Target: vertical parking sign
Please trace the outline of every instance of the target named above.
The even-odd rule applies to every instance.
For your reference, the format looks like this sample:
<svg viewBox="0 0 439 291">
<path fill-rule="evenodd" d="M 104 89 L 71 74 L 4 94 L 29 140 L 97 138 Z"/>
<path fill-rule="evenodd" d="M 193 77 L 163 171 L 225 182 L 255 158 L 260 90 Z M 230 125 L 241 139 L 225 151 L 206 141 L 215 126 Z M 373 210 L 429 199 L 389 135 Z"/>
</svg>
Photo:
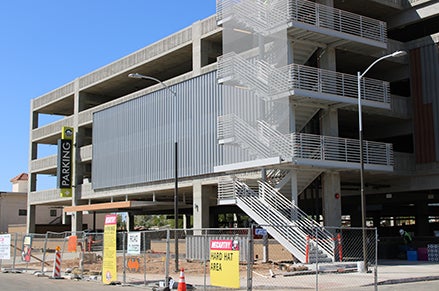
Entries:
<svg viewBox="0 0 439 291">
<path fill-rule="evenodd" d="M 210 243 L 210 271 L 211 285 L 216 286 L 226 287 L 233 288 L 240 288 L 239 271 L 239 245 L 237 240 L 212 240 Z"/>
</svg>

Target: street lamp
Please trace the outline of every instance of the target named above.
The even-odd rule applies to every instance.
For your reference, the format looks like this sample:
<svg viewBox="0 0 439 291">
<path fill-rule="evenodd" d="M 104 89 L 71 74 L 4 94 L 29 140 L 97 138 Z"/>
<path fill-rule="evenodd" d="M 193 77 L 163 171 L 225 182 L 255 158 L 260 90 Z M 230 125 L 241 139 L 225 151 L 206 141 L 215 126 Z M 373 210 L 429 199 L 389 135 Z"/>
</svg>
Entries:
<svg viewBox="0 0 439 291">
<path fill-rule="evenodd" d="M 178 152 L 177 129 L 177 112 L 176 107 L 177 97 L 176 93 L 160 80 L 156 78 L 149 76 L 143 75 L 136 73 L 129 73 L 128 77 L 136 79 L 152 80 L 163 85 L 166 89 L 170 91 L 174 97 L 173 115 L 175 120 L 174 121 L 174 166 L 175 174 L 174 183 L 175 181 L 174 188 L 174 214 L 175 228 L 178 229 Z M 178 260 L 179 253 L 178 252 L 178 234 L 176 230 L 175 235 L 175 271 L 177 272 L 179 271 Z"/>
<path fill-rule="evenodd" d="M 363 130 L 362 121 L 361 98 L 361 79 L 374 65 L 383 60 L 388 58 L 395 57 L 399 57 L 408 54 L 404 51 L 396 51 L 396 52 L 381 57 L 376 60 L 362 73 L 359 70 L 357 73 L 358 101 L 358 109 L 359 131 L 359 137 L 360 149 L 359 147 L 360 155 L 360 188 L 361 204 L 362 226 L 363 253 L 364 266 L 364 270 L 367 271 L 367 259 L 366 236 L 366 204 L 364 192 L 364 170 L 363 147 Z"/>
</svg>

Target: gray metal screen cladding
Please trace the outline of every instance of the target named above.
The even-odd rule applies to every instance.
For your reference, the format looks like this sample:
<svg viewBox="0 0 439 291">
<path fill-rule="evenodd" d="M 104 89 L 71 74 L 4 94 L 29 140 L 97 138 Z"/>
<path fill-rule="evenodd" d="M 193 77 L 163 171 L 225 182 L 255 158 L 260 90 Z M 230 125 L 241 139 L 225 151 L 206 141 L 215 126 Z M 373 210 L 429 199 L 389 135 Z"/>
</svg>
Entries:
<svg viewBox="0 0 439 291">
<path fill-rule="evenodd" d="M 93 148 L 92 181 L 94 189 L 98 189 L 138 184 L 170 179 L 174 178 L 174 140 L 178 141 L 178 169 L 179 177 L 195 176 L 212 173 L 214 166 L 222 164 L 222 149 L 217 140 L 217 117 L 221 111 L 222 103 L 219 84 L 218 86 L 215 71 L 169 87 L 176 93 L 176 98 L 169 90 L 163 89 L 116 106 L 95 113 L 93 119 Z"/>
</svg>

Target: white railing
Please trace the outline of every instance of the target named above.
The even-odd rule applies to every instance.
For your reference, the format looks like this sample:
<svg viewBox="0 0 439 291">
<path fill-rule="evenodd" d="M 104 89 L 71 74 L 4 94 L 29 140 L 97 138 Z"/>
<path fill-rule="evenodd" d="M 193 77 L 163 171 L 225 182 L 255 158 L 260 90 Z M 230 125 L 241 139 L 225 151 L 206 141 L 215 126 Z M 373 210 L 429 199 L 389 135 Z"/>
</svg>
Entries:
<svg viewBox="0 0 439 291">
<path fill-rule="evenodd" d="M 281 73 L 289 76 L 288 87 L 283 90 L 288 89 L 292 90 L 297 89 L 351 98 L 358 99 L 358 89 L 357 76 L 302 65 L 292 64 L 280 70 L 283 72 Z M 361 83 L 361 98 L 365 100 L 390 104 L 390 87 L 388 82 L 367 78 L 362 78 Z"/>
<path fill-rule="evenodd" d="M 235 179 L 230 178 L 220 181 L 218 195 L 219 202 L 225 198 L 228 202 L 232 201 L 241 207 L 246 208 L 253 219 L 260 225 L 266 225 L 269 233 L 276 239 L 297 258 L 303 262 L 307 262 L 306 249 L 306 240 L 307 236 L 319 239 L 319 248 L 325 255 L 322 260 L 334 261 L 334 254 L 332 235 L 313 220 L 308 218 L 308 215 L 294 205 L 284 196 L 267 183 L 258 181 L 258 189 L 252 189 L 246 184 Z"/>
<path fill-rule="evenodd" d="M 314 26 L 328 29 L 373 40 L 380 42 L 387 43 L 387 27 L 385 22 L 345 11 L 324 5 L 304 0 L 285 0 L 289 2 L 289 9 L 290 21 L 295 21 L 308 24 Z"/>
<path fill-rule="evenodd" d="M 282 159 L 287 160 L 291 158 L 341 162 L 350 163 L 360 163 L 360 145 L 359 140 L 337 137 L 300 133 L 282 134 L 262 121 L 258 121 L 258 129 L 254 128 L 236 115 L 230 114 L 218 117 L 218 139 L 227 140 L 249 149 L 263 158 L 274 156 L 281 156 Z M 394 161 L 392 144 L 363 140 L 363 162 L 366 164 L 393 166 Z"/>
<path fill-rule="evenodd" d="M 316 236 L 322 240 L 319 243 L 319 247 L 321 247 L 328 256 L 333 257 L 333 248 L 332 235 L 318 224 L 317 222 L 309 218 L 309 216 L 279 192 L 270 185 L 261 181 L 258 181 L 259 187 L 259 194 L 267 203 L 272 209 L 276 209 L 290 221 L 292 221 L 294 225 L 299 227 L 301 231 L 308 235 L 313 236 L 318 235 Z"/>
<path fill-rule="evenodd" d="M 271 30 L 275 27 L 292 22 L 302 23 L 319 28 L 323 28 L 373 40 L 378 42 L 387 43 L 387 27 L 385 22 L 320 4 L 305 0 L 287 0 L 275 1 L 276 5 L 266 5 L 257 0 L 243 0 L 239 1 L 233 0 L 217 0 L 217 21 L 220 23 L 230 17 L 237 17 L 248 25 L 253 27 L 256 31 L 266 31 Z M 281 7 L 287 7 L 287 13 L 283 13 Z"/>
<path fill-rule="evenodd" d="M 312 93 L 321 93 L 321 99 L 327 99 L 332 100 L 334 95 L 335 96 L 353 99 L 350 103 L 356 103 L 358 98 L 358 89 L 357 76 L 308 66 L 293 64 L 277 69 L 262 61 L 253 60 L 249 61 L 234 53 L 229 53 L 218 58 L 218 75 L 219 79 L 230 79 L 257 91 L 261 97 L 286 93 L 292 90 L 301 90 L 301 94 Z M 385 104 L 390 106 L 391 100 L 389 83 L 381 80 L 366 78 L 362 78 L 361 83 L 361 96 L 362 100 L 368 101 L 380 104 Z M 371 103 L 364 105 L 375 106 Z"/>
<path fill-rule="evenodd" d="M 254 128 L 244 121 L 235 115 L 229 114 L 230 115 L 218 116 L 218 139 L 223 140 L 233 139 L 232 143 L 240 144 L 242 148 L 247 148 L 253 153 L 257 154 L 259 157 L 264 158 L 272 157 L 273 155 L 269 146 L 269 141 L 263 136 Z"/>
<path fill-rule="evenodd" d="M 258 121 L 258 132 L 263 136 L 264 136 L 267 141 L 269 141 L 269 144 L 271 151 L 276 153 L 281 156 L 282 159 L 290 159 L 293 155 L 293 151 L 292 153 L 293 145 L 292 141 L 287 134 L 286 136 L 273 128 L 267 123 L 263 121 Z"/>
<path fill-rule="evenodd" d="M 344 138 L 309 134 L 299 133 L 300 134 L 293 133 L 292 137 L 294 145 L 293 156 L 296 158 L 308 159 L 354 163 L 360 163 L 360 145 L 359 140 Z M 363 141 L 363 160 L 365 164 L 373 164 L 378 165 L 393 166 L 393 151 L 392 144 L 369 141 Z"/>
<path fill-rule="evenodd" d="M 269 93 L 268 84 L 268 79 L 270 75 L 270 71 L 267 71 L 267 67 L 263 67 L 260 63 L 253 59 L 254 63 L 234 53 L 231 53 L 218 57 L 218 80 L 233 80 L 240 85 L 246 86 L 250 89 L 258 92 L 260 96 L 265 96 Z"/>
</svg>

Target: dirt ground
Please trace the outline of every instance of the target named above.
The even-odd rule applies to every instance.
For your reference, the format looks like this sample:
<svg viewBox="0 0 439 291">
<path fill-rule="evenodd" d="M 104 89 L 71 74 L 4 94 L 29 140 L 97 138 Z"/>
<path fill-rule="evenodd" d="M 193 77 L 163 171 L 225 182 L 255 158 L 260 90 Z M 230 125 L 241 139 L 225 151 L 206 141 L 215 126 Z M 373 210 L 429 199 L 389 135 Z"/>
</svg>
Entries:
<svg viewBox="0 0 439 291">
<path fill-rule="evenodd" d="M 146 274 L 165 274 L 165 256 L 160 254 L 147 254 L 140 256 L 126 256 L 126 272 L 133 274 L 143 274 L 146 268 Z M 287 272 L 307 270 L 307 268 L 301 265 L 295 264 L 291 261 L 280 261 L 265 263 L 256 260 L 253 266 L 253 271 L 265 276 L 269 276 L 274 273 L 278 274 Z M 85 253 L 83 263 L 83 275 L 100 275 L 102 267 L 102 257 L 95 253 Z M 179 262 L 179 269 L 184 268 L 185 274 L 202 274 L 206 271 L 209 272 L 210 262 L 193 261 L 189 261 L 182 259 Z M 61 266 L 61 270 L 64 272 L 69 269 L 74 273 L 81 274 L 79 257 L 74 259 L 62 259 Z M 117 268 L 118 272 L 122 272 L 124 264 L 124 256 L 117 256 Z M 169 272 L 174 274 L 175 266 L 175 261 L 171 259 L 169 267 Z M 28 268 L 41 269 L 41 263 L 35 262 L 30 264 Z M 53 266 L 53 262 L 48 261 L 46 265 L 46 270 L 51 273 Z M 240 263 L 240 272 L 246 272 L 247 268 L 246 263 Z"/>
</svg>

